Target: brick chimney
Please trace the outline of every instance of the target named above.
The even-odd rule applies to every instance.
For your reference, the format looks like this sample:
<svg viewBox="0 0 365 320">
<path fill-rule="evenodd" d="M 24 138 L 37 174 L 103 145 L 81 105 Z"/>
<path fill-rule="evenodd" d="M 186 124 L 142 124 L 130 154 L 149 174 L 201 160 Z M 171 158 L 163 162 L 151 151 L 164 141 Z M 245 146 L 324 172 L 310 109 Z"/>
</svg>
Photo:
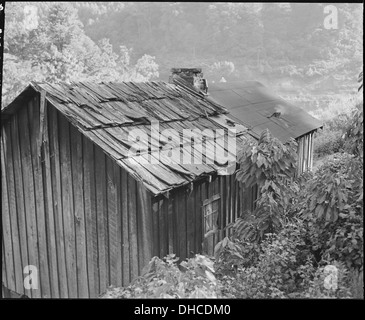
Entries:
<svg viewBox="0 0 365 320">
<path fill-rule="evenodd" d="M 174 84 L 174 80 L 178 80 L 176 81 L 182 80 L 183 84 L 187 85 L 202 93 L 207 94 L 208 89 L 208 85 L 207 80 L 203 78 L 202 68 L 172 68 L 171 71 L 171 75 L 169 78 L 169 82 Z"/>
</svg>

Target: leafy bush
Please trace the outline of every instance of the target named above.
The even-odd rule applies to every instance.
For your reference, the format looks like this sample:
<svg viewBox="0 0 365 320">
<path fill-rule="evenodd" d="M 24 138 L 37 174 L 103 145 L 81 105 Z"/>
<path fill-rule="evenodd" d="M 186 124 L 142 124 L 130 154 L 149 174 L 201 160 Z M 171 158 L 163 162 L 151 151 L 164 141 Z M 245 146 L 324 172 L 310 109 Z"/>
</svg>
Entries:
<svg viewBox="0 0 365 320">
<path fill-rule="evenodd" d="M 271 233 L 281 229 L 283 221 L 283 214 L 290 202 L 287 192 L 288 186 L 291 182 L 296 174 L 297 144 L 293 138 L 285 145 L 271 135 L 268 129 L 262 132 L 258 143 L 246 141 L 242 147 L 239 156 L 240 167 L 236 176 L 237 180 L 242 183 L 243 189 L 248 189 L 257 184 L 259 197 L 256 201 L 256 207 L 253 213 L 237 220 L 235 227 L 236 231 L 240 230 L 239 235 L 242 239 L 261 239 L 265 233 Z"/>
<path fill-rule="evenodd" d="M 344 141 L 343 137 L 344 133 L 339 130 L 334 131 L 328 128 L 325 128 L 315 134 L 314 143 L 314 153 L 317 157 L 321 157 L 344 151 Z"/>
<path fill-rule="evenodd" d="M 347 151 L 348 152 L 357 156 L 361 158 L 363 157 L 363 102 L 358 104 L 352 113 L 352 118 L 346 130 L 346 142 L 345 146 Z"/>
<path fill-rule="evenodd" d="M 339 152 L 347 151 L 353 153 L 350 146 L 353 145 L 351 137 L 356 138 L 354 137 L 360 138 L 363 133 L 363 115 L 362 111 L 363 101 L 357 101 L 349 100 L 341 110 L 331 110 L 331 116 L 327 117 L 324 119 L 324 128 L 315 134 L 314 143 L 314 152 L 317 157 L 321 157 Z M 355 145 L 361 146 L 363 141 L 361 140 L 359 144 Z"/>
<path fill-rule="evenodd" d="M 359 271 L 355 269 L 349 271 L 349 280 L 351 293 L 354 298 L 359 299 L 364 299 L 364 287 L 363 270 Z"/>
<path fill-rule="evenodd" d="M 108 289 L 106 293 L 101 296 L 103 298 L 214 298 L 221 297 L 220 290 L 216 279 L 214 275 L 213 262 L 207 257 L 201 255 L 197 255 L 193 258 L 184 261 L 177 265 L 178 258 L 172 254 L 167 256 L 162 260 L 157 257 L 153 257 L 149 263 L 144 269 L 141 276 L 135 279 L 128 287 L 122 288 L 116 288 L 112 287 Z"/>
<path fill-rule="evenodd" d="M 352 279 L 345 265 L 335 261 L 330 265 L 322 260 L 323 265 L 317 266 L 310 244 L 308 232 L 302 221 L 297 220 L 297 222 L 286 224 L 278 234 L 266 234 L 264 240 L 256 247 L 235 241 L 223 249 L 218 247 L 219 257 L 215 263 L 217 279 L 222 287 L 221 291 L 224 296 L 235 298 L 345 298 L 352 297 L 351 287 L 356 287 L 351 284 Z M 237 266 L 234 274 L 227 261 L 236 261 L 236 252 L 249 247 L 250 254 L 254 253 L 255 259 L 250 263 L 244 263 Z M 328 286 L 328 276 L 325 271 L 327 266 L 333 269 L 333 264 L 336 268 L 336 277 L 332 282 L 332 287 Z M 240 249 L 233 247 L 242 247 Z"/>
<path fill-rule="evenodd" d="M 238 269 L 244 267 L 249 267 L 257 263 L 259 255 L 261 251 L 260 247 L 258 243 L 254 242 L 243 241 L 237 238 L 232 241 L 227 237 L 226 237 L 216 245 L 214 250 L 215 260 L 215 264 L 214 266 L 217 274 L 221 273 L 225 275 L 235 275 Z"/>
<path fill-rule="evenodd" d="M 306 221 L 313 247 L 321 252 L 321 254 L 325 259 L 342 261 L 348 268 L 362 268 L 363 264 L 363 170 L 362 162 L 359 158 L 346 154 L 329 159 L 329 160 L 317 170 L 316 174 L 312 179 L 308 181 L 307 188 L 302 194 L 303 201 L 301 211 L 301 217 Z"/>
<path fill-rule="evenodd" d="M 308 281 L 308 285 L 303 292 L 302 291 L 298 297 L 307 298 L 353 298 L 350 287 L 351 287 L 350 283 L 351 279 L 349 276 L 349 272 L 343 264 L 337 262 L 319 267 L 315 272 L 312 280 Z M 327 272 L 329 268 L 336 270 L 333 276 Z M 334 278 L 334 282 L 330 277 Z"/>
<path fill-rule="evenodd" d="M 258 145 L 245 145 L 238 179 L 248 188 L 256 180 L 261 193 L 253 213 L 244 213 L 233 225 L 233 237 L 218 243 L 215 249 L 217 277 L 226 288 L 221 292 L 228 296 L 240 298 L 335 298 L 363 297 L 361 285 L 363 270 L 363 164 L 361 150 L 363 141 L 362 114 L 360 110 L 353 112 L 347 123 L 333 122 L 332 128 L 342 128 L 341 134 L 347 140 L 341 147 L 352 154 L 344 153 L 334 155 L 314 173 L 307 172 L 300 176 L 293 178 L 291 165 L 278 165 L 283 158 L 282 151 L 294 166 L 293 157 L 289 156 L 291 148 L 284 148 L 268 134 L 260 138 Z M 260 224 L 261 217 L 268 217 L 274 227 L 262 231 Z M 330 269 L 336 270 L 336 275 L 329 276 L 325 273 Z M 282 150 L 276 158 L 270 151 L 276 149 Z M 265 157 L 271 155 L 271 161 Z"/>
</svg>

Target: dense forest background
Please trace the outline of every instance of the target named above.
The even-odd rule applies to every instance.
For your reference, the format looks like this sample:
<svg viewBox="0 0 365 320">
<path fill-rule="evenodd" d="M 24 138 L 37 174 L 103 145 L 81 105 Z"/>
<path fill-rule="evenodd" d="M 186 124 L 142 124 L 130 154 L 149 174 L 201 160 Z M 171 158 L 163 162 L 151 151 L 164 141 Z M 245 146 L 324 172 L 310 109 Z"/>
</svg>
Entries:
<svg viewBox="0 0 365 320">
<path fill-rule="evenodd" d="M 253 79 L 263 82 L 287 99 L 294 100 L 301 106 L 310 111 L 328 104 L 343 94 L 350 94 L 357 91 L 356 80 L 363 63 L 362 39 L 363 35 L 363 4 L 334 4 L 338 11 L 338 29 L 325 29 L 324 20 L 327 15 L 323 7 L 330 4 L 310 3 L 205 3 L 155 2 L 6 2 L 5 19 L 3 78 L 3 106 L 10 102 L 31 80 L 62 81 L 84 80 L 93 81 L 123 81 L 168 80 L 170 67 L 202 67 L 208 82 L 219 81 L 222 77 L 227 81 Z"/>
</svg>

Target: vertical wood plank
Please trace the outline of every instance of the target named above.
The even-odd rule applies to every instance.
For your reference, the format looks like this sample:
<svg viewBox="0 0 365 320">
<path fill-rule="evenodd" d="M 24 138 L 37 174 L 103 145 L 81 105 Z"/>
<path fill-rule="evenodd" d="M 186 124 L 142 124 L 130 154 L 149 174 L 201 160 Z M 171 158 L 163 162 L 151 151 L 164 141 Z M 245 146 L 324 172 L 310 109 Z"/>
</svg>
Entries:
<svg viewBox="0 0 365 320">
<path fill-rule="evenodd" d="M 237 213 L 236 210 L 237 206 L 236 201 L 236 182 L 234 177 L 232 174 L 232 188 L 231 192 L 232 204 L 232 220 L 235 221 Z"/>
<path fill-rule="evenodd" d="M 43 178 L 40 149 L 41 141 L 39 141 L 40 123 L 40 105 L 38 97 L 36 95 L 30 102 L 28 109 L 29 113 L 30 129 L 31 127 L 30 133 L 32 161 L 34 176 L 35 193 L 36 213 L 38 248 L 39 260 L 40 264 L 39 275 L 42 297 L 49 298 L 51 294 L 47 246 L 47 234 L 45 216 L 45 204 L 43 182 Z"/>
<path fill-rule="evenodd" d="M 116 286 L 122 286 L 123 279 L 122 260 L 122 230 L 122 205 L 121 200 L 122 202 L 121 185 L 121 168 L 115 163 L 113 163 L 113 176 L 116 180 L 115 192 L 116 202 L 116 212 L 115 210 L 116 218 L 116 226 L 117 224 L 116 231 L 116 266 L 115 264 L 116 272 Z"/>
<path fill-rule="evenodd" d="M 7 180 L 5 182 L 7 185 L 8 191 L 9 211 L 11 227 L 11 233 L 12 237 L 11 239 L 13 247 L 14 266 L 15 284 L 15 291 L 20 294 L 24 292 L 23 277 L 21 252 L 19 232 L 18 229 L 18 221 L 17 217 L 18 213 L 17 209 L 16 198 L 15 183 L 12 145 L 11 140 L 10 121 L 3 126 L 5 133 L 3 129 L 2 135 L 3 143 L 2 147 L 4 148 L 6 173 Z"/>
<path fill-rule="evenodd" d="M 62 199 L 64 236 L 65 242 L 66 262 L 68 286 L 68 295 L 71 299 L 77 297 L 78 291 L 76 252 L 75 238 L 74 209 L 72 174 L 70 138 L 70 123 L 61 115 L 58 120 L 59 120 L 60 149 L 61 175 Z"/>
<path fill-rule="evenodd" d="M 220 191 L 220 176 L 217 175 L 215 180 L 214 183 L 214 193 L 215 195 L 218 194 L 220 195 L 220 198 L 217 203 L 217 209 L 218 211 L 217 218 L 218 232 L 214 234 L 213 255 L 214 253 L 214 248 L 216 244 L 220 241 L 220 231 L 222 224 L 220 218 L 221 213 L 221 209 L 222 195 Z"/>
<path fill-rule="evenodd" d="M 310 154 L 310 170 L 314 169 L 313 168 L 313 133 L 311 133 L 310 136 L 310 148 L 309 146 Z"/>
<path fill-rule="evenodd" d="M 130 256 L 130 277 L 132 282 L 138 275 L 138 271 L 139 267 L 138 262 L 138 246 L 139 246 L 137 234 L 137 214 L 136 191 L 136 182 L 133 177 L 128 174 L 128 219 L 129 225 L 128 232 L 129 230 Z"/>
<path fill-rule="evenodd" d="M 303 139 L 304 140 L 303 149 L 303 161 L 304 163 L 303 168 L 303 172 L 306 171 L 307 165 L 307 143 L 308 137 L 306 134 Z"/>
<path fill-rule="evenodd" d="M 30 133 L 27 109 L 25 108 L 18 111 L 19 119 L 19 137 L 20 145 L 21 163 L 24 186 L 25 206 L 25 211 L 27 226 L 28 247 L 29 259 L 29 264 L 37 267 L 38 271 L 40 271 L 40 266 L 38 252 L 38 246 L 36 217 L 35 190 L 33 174 L 32 158 L 30 137 Z M 32 288 L 30 296 L 38 298 L 41 297 L 41 288 L 36 290 Z M 39 275 L 39 279 L 41 282 L 41 275 Z"/>
<path fill-rule="evenodd" d="M 201 185 L 198 181 L 195 186 L 195 203 L 194 218 L 195 224 L 194 222 L 195 228 L 195 241 L 194 252 L 195 254 L 203 252 L 202 251 L 202 245 L 201 247 L 202 239 L 202 211 L 201 190 Z"/>
<path fill-rule="evenodd" d="M 28 242 L 27 231 L 26 214 L 24 204 L 23 179 L 22 174 L 21 159 L 19 139 L 18 126 L 18 115 L 14 114 L 11 123 L 11 140 L 13 155 L 14 168 L 15 190 L 18 224 L 22 263 L 21 264 L 21 269 L 23 270 L 25 266 L 30 264 L 28 256 Z M 24 294 L 30 295 L 29 290 L 24 290 Z"/>
<path fill-rule="evenodd" d="M 153 229 L 153 255 L 156 256 L 161 256 L 160 253 L 160 238 L 163 238 L 163 229 L 159 227 L 160 219 L 161 215 L 162 217 L 162 211 L 159 207 L 159 203 L 158 199 L 154 198 L 152 202 L 152 209 Z"/>
<path fill-rule="evenodd" d="M 230 180 L 233 178 L 230 176 L 226 176 L 225 191 L 225 208 L 226 220 L 227 224 L 230 224 L 232 222 L 230 214 Z M 231 228 L 230 230 L 229 228 L 227 236 L 231 236 L 232 232 Z"/>
<path fill-rule="evenodd" d="M 143 185 L 139 182 L 137 185 L 138 199 L 140 203 L 139 207 L 141 212 L 139 212 L 141 219 L 141 225 L 137 227 L 142 230 L 142 235 L 141 242 L 139 242 L 139 247 L 138 249 L 142 251 L 142 260 L 140 264 L 140 272 L 148 263 L 152 257 L 153 234 L 152 231 L 153 224 L 151 210 L 151 198 L 150 194 Z"/>
<path fill-rule="evenodd" d="M 3 286 L 8 287 L 7 275 L 6 268 L 6 260 L 7 262 L 5 251 L 5 245 L 4 234 L 4 230 L 2 233 L 2 268 L 2 278 Z M 3 197 L 2 199 L 2 205 L 3 203 Z M 4 298 L 4 295 L 3 296 Z"/>
<path fill-rule="evenodd" d="M 66 263 L 65 238 L 64 233 L 63 204 L 61 170 L 60 145 L 59 144 L 58 116 L 58 112 L 54 108 L 50 108 L 48 113 L 50 126 L 49 131 L 49 136 L 51 159 L 52 185 L 54 192 L 54 208 L 53 208 L 55 219 L 55 234 L 57 250 L 58 275 L 60 294 L 61 299 L 69 297 L 68 292 L 68 280 Z"/>
<path fill-rule="evenodd" d="M 176 255 L 176 256 L 180 258 L 179 234 L 178 227 L 178 216 L 179 212 L 178 210 L 179 202 L 178 191 L 177 193 L 175 189 L 171 194 L 172 206 L 173 210 L 172 215 L 172 224 L 173 244 L 173 251 Z"/>
<path fill-rule="evenodd" d="M 123 258 L 123 286 L 126 286 L 130 281 L 130 252 L 129 247 L 130 249 L 129 240 L 129 219 L 128 215 L 129 211 L 128 196 L 128 176 L 126 171 L 123 168 L 121 171 L 121 185 L 122 207 L 122 236 Z"/>
<path fill-rule="evenodd" d="M 307 166 L 306 170 L 310 170 L 311 169 L 310 152 L 310 140 L 311 134 L 310 134 L 308 135 L 307 136 Z"/>
<path fill-rule="evenodd" d="M 163 201 L 167 201 L 168 205 L 168 240 L 169 248 L 168 250 L 169 254 L 173 254 L 174 252 L 176 255 L 175 248 L 176 248 L 174 245 L 174 208 L 173 203 L 174 203 L 172 195 L 170 195 L 170 197 Z"/>
<path fill-rule="evenodd" d="M 306 152 L 307 140 L 307 136 L 304 136 L 303 139 L 303 143 L 304 141 L 303 146 L 303 173 L 306 169 L 306 164 L 307 166 L 306 159 L 307 155 Z"/>
<path fill-rule="evenodd" d="M 302 147 L 303 147 L 302 151 L 303 159 L 303 163 L 302 172 L 306 171 L 305 170 L 306 164 L 306 152 L 305 154 L 306 146 L 306 136 L 305 136 L 301 139 L 303 139 L 303 142 Z"/>
<path fill-rule="evenodd" d="M 234 213 L 235 207 L 235 200 L 234 196 L 235 192 L 235 180 L 233 176 L 231 174 L 230 179 L 230 195 L 229 193 L 230 201 L 230 219 L 233 223 L 235 220 L 235 211 Z"/>
<path fill-rule="evenodd" d="M 106 227 L 105 226 L 104 216 L 106 213 L 107 208 L 106 197 L 106 188 L 105 165 L 105 155 L 99 148 L 95 147 L 95 179 L 96 193 L 97 215 L 97 229 L 98 247 L 99 281 L 99 293 L 104 293 L 107 287 L 108 279 L 108 274 L 107 269 L 108 267 L 106 263 L 107 256 L 106 247 L 107 236 L 105 232 Z"/>
<path fill-rule="evenodd" d="M 189 193 L 187 195 L 187 205 L 186 209 L 187 219 L 187 258 L 192 258 L 195 252 L 195 228 L 194 224 L 195 220 L 195 204 L 194 202 L 196 194 L 196 189 L 195 191 L 196 184 L 193 185 L 193 190 Z"/>
<path fill-rule="evenodd" d="M 312 134 L 310 133 L 308 136 L 308 170 L 311 170 L 311 165 L 312 167 L 311 160 L 311 138 Z"/>
<path fill-rule="evenodd" d="M 117 270 L 118 256 L 118 235 L 118 226 L 117 217 L 118 213 L 117 186 L 117 180 L 119 179 L 119 175 L 114 175 L 114 171 L 113 164 L 112 160 L 108 157 L 106 157 L 106 178 L 107 196 L 107 200 L 108 230 L 109 266 L 109 273 L 110 275 L 109 284 L 117 285 L 117 274 L 119 270 Z"/>
<path fill-rule="evenodd" d="M 225 231 L 222 230 L 226 227 L 226 222 L 224 208 L 224 199 L 225 201 L 224 192 L 224 187 L 225 177 L 227 176 L 220 176 L 219 179 L 219 188 L 221 197 L 220 202 L 220 211 L 219 222 L 221 230 L 220 229 L 219 237 L 219 241 L 221 241 L 225 236 Z"/>
<path fill-rule="evenodd" d="M 297 163 L 297 174 L 299 177 L 300 173 L 300 166 L 301 162 L 300 157 L 300 139 L 298 139 L 297 142 L 298 146 L 297 147 L 297 154 L 298 158 Z"/>
<path fill-rule="evenodd" d="M 306 170 L 309 170 L 310 166 L 310 135 L 307 135 L 307 152 L 306 150 L 307 156 L 307 166 Z"/>
<path fill-rule="evenodd" d="M 103 191 L 105 202 L 104 201 L 105 204 L 103 213 L 104 223 L 104 237 L 105 243 L 104 241 L 105 249 L 105 255 L 106 285 L 107 287 L 111 285 L 111 280 L 110 259 L 109 238 L 109 224 L 108 205 L 109 207 L 108 198 L 108 191 L 107 193 L 108 186 L 107 165 L 108 156 L 101 150 L 100 150 L 104 155 L 104 164 L 103 169 L 104 173 L 104 187 Z"/>
<path fill-rule="evenodd" d="M 179 256 L 181 260 L 184 260 L 187 256 L 187 233 L 186 226 L 187 222 L 186 215 L 186 189 L 184 188 L 180 188 L 177 192 L 176 197 L 177 201 L 176 202 L 176 219 L 177 223 L 176 227 L 177 243 L 179 252 Z"/>
<path fill-rule="evenodd" d="M 239 190 L 239 186 L 238 181 L 237 181 L 234 176 L 235 190 L 235 220 L 239 217 L 240 213 L 240 205 Z"/>
<path fill-rule="evenodd" d="M 8 194 L 7 177 L 7 173 L 5 165 L 4 148 L 5 146 L 2 138 L 1 159 L 1 172 L 2 194 L 2 228 L 4 248 L 6 275 L 6 282 L 7 288 L 16 291 L 15 269 L 13 257 L 13 247 L 11 231 L 10 213 L 9 204 Z M 2 136 L 4 136 L 4 130 L 2 130 Z"/>
<path fill-rule="evenodd" d="M 220 199 L 217 203 L 217 211 L 218 209 L 217 221 L 218 229 L 216 235 L 215 233 L 213 252 L 214 254 L 214 251 L 215 245 L 219 242 L 221 238 L 220 237 L 222 225 L 221 216 L 221 207 L 222 197 L 220 184 L 221 182 L 221 176 L 217 175 L 215 182 L 215 194 L 219 194 L 220 195 Z"/>
<path fill-rule="evenodd" d="M 215 177 L 213 176 L 211 176 L 211 182 L 207 183 L 208 189 L 208 199 L 212 198 L 215 192 Z M 207 238 L 207 252 L 210 256 L 211 255 L 213 254 L 214 238 L 214 234 L 213 234 Z M 213 204 L 212 202 L 212 207 L 213 211 L 217 209 L 216 204 L 217 204 L 215 201 Z"/>
<path fill-rule="evenodd" d="M 201 186 L 201 212 L 200 217 L 202 229 L 202 236 L 200 241 L 201 241 L 202 252 L 203 254 L 207 253 L 207 249 L 204 236 L 204 224 L 205 226 L 204 216 L 203 211 L 204 213 L 204 209 L 202 205 L 204 201 L 204 200 L 208 199 L 209 196 L 207 192 L 208 188 L 207 187 L 207 182 L 204 181 Z"/>
<path fill-rule="evenodd" d="M 83 158 L 82 137 L 80 132 L 72 125 L 70 127 L 70 136 L 72 140 L 71 147 L 71 156 L 72 174 L 74 209 L 75 238 L 76 244 L 76 256 L 77 278 L 78 298 L 85 298 L 89 297 L 88 284 L 87 256 L 86 245 L 85 217 L 84 200 L 84 190 L 83 186 L 84 182 L 83 171 Z"/>
<path fill-rule="evenodd" d="M 85 217 L 86 231 L 87 255 L 88 279 L 88 284 L 89 294 L 91 298 L 98 296 L 99 292 L 98 258 L 97 227 L 96 201 L 95 180 L 94 161 L 95 163 L 94 152 L 94 147 L 91 141 L 84 137 L 83 138 L 83 145 L 84 155 L 83 159 L 84 187 L 84 197 L 85 211 L 86 219 Z"/>
<path fill-rule="evenodd" d="M 60 296 L 59 286 L 57 256 L 56 235 L 55 224 L 53 196 L 52 182 L 51 161 L 49 141 L 49 127 L 48 110 L 49 106 L 47 105 L 44 109 L 44 127 L 43 146 L 43 164 L 44 166 L 43 171 L 44 175 L 45 207 L 46 216 L 47 240 L 47 246 L 49 261 L 50 280 L 51 286 L 51 298 L 59 298 Z"/>
<path fill-rule="evenodd" d="M 299 176 L 302 173 L 303 169 L 303 138 L 300 138 L 299 143 L 299 164 L 298 168 L 299 170 Z"/>
<path fill-rule="evenodd" d="M 159 236 L 160 246 L 160 256 L 161 258 L 166 256 L 169 252 L 169 243 L 168 216 L 168 200 L 166 199 L 160 199 L 158 203 L 159 209 L 159 228 L 160 232 Z"/>
<path fill-rule="evenodd" d="M 143 239 L 142 218 L 142 214 L 141 201 L 139 191 L 139 184 L 140 183 L 136 182 L 136 212 L 137 232 L 137 240 L 138 244 L 137 248 L 138 256 L 138 274 L 142 274 L 141 273 L 143 266 Z"/>
</svg>

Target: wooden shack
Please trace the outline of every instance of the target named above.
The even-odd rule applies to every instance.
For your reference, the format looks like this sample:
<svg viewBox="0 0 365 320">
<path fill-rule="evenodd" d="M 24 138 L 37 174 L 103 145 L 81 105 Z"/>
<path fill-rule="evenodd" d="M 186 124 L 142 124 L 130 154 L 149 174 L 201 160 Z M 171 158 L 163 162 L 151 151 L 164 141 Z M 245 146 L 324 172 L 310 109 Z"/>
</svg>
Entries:
<svg viewBox="0 0 365 320">
<path fill-rule="evenodd" d="M 180 134 L 182 130 L 191 128 L 227 130 L 229 115 L 226 109 L 207 99 L 203 95 L 180 86 L 162 82 L 143 83 L 83 83 L 61 84 L 32 83 L 9 105 L 1 113 L 2 229 L 2 271 L 3 287 L 16 293 L 30 297 L 95 297 L 104 292 L 109 285 L 125 286 L 139 274 L 151 257 L 174 253 L 182 259 L 203 252 L 212 253 L 214 244 L 224 236 L 223 228 L 247 208 L 252 209 L 256 193 L 255 188 L 243 194 L 234 175 L 219 175 L 225 164 L 216 159 L 208 164 L 173 164 L 163 157 L 158 164 L 146 164 L 137 157 L 153 156 L 148 143 L 137 156 L 128 154 L 132 143 L 128 138 L 134 129 L 147 130 L 151 123 L 158 120 L 160 127 L 161 143 L 165 145 L 173 133 L 166 134 L 165 128 L 178 133 L 173 148 L 186 148 Z M 24 268 L 30 265 L 37 267 L 38 289 L 25 289 L 23 283 L 26 275 Z M 235 125 L 237 142 L 254 138 L 243 125 Z M 217 137 L 205 140 L 206 157 L 210 157 Z"/>
</svg>

